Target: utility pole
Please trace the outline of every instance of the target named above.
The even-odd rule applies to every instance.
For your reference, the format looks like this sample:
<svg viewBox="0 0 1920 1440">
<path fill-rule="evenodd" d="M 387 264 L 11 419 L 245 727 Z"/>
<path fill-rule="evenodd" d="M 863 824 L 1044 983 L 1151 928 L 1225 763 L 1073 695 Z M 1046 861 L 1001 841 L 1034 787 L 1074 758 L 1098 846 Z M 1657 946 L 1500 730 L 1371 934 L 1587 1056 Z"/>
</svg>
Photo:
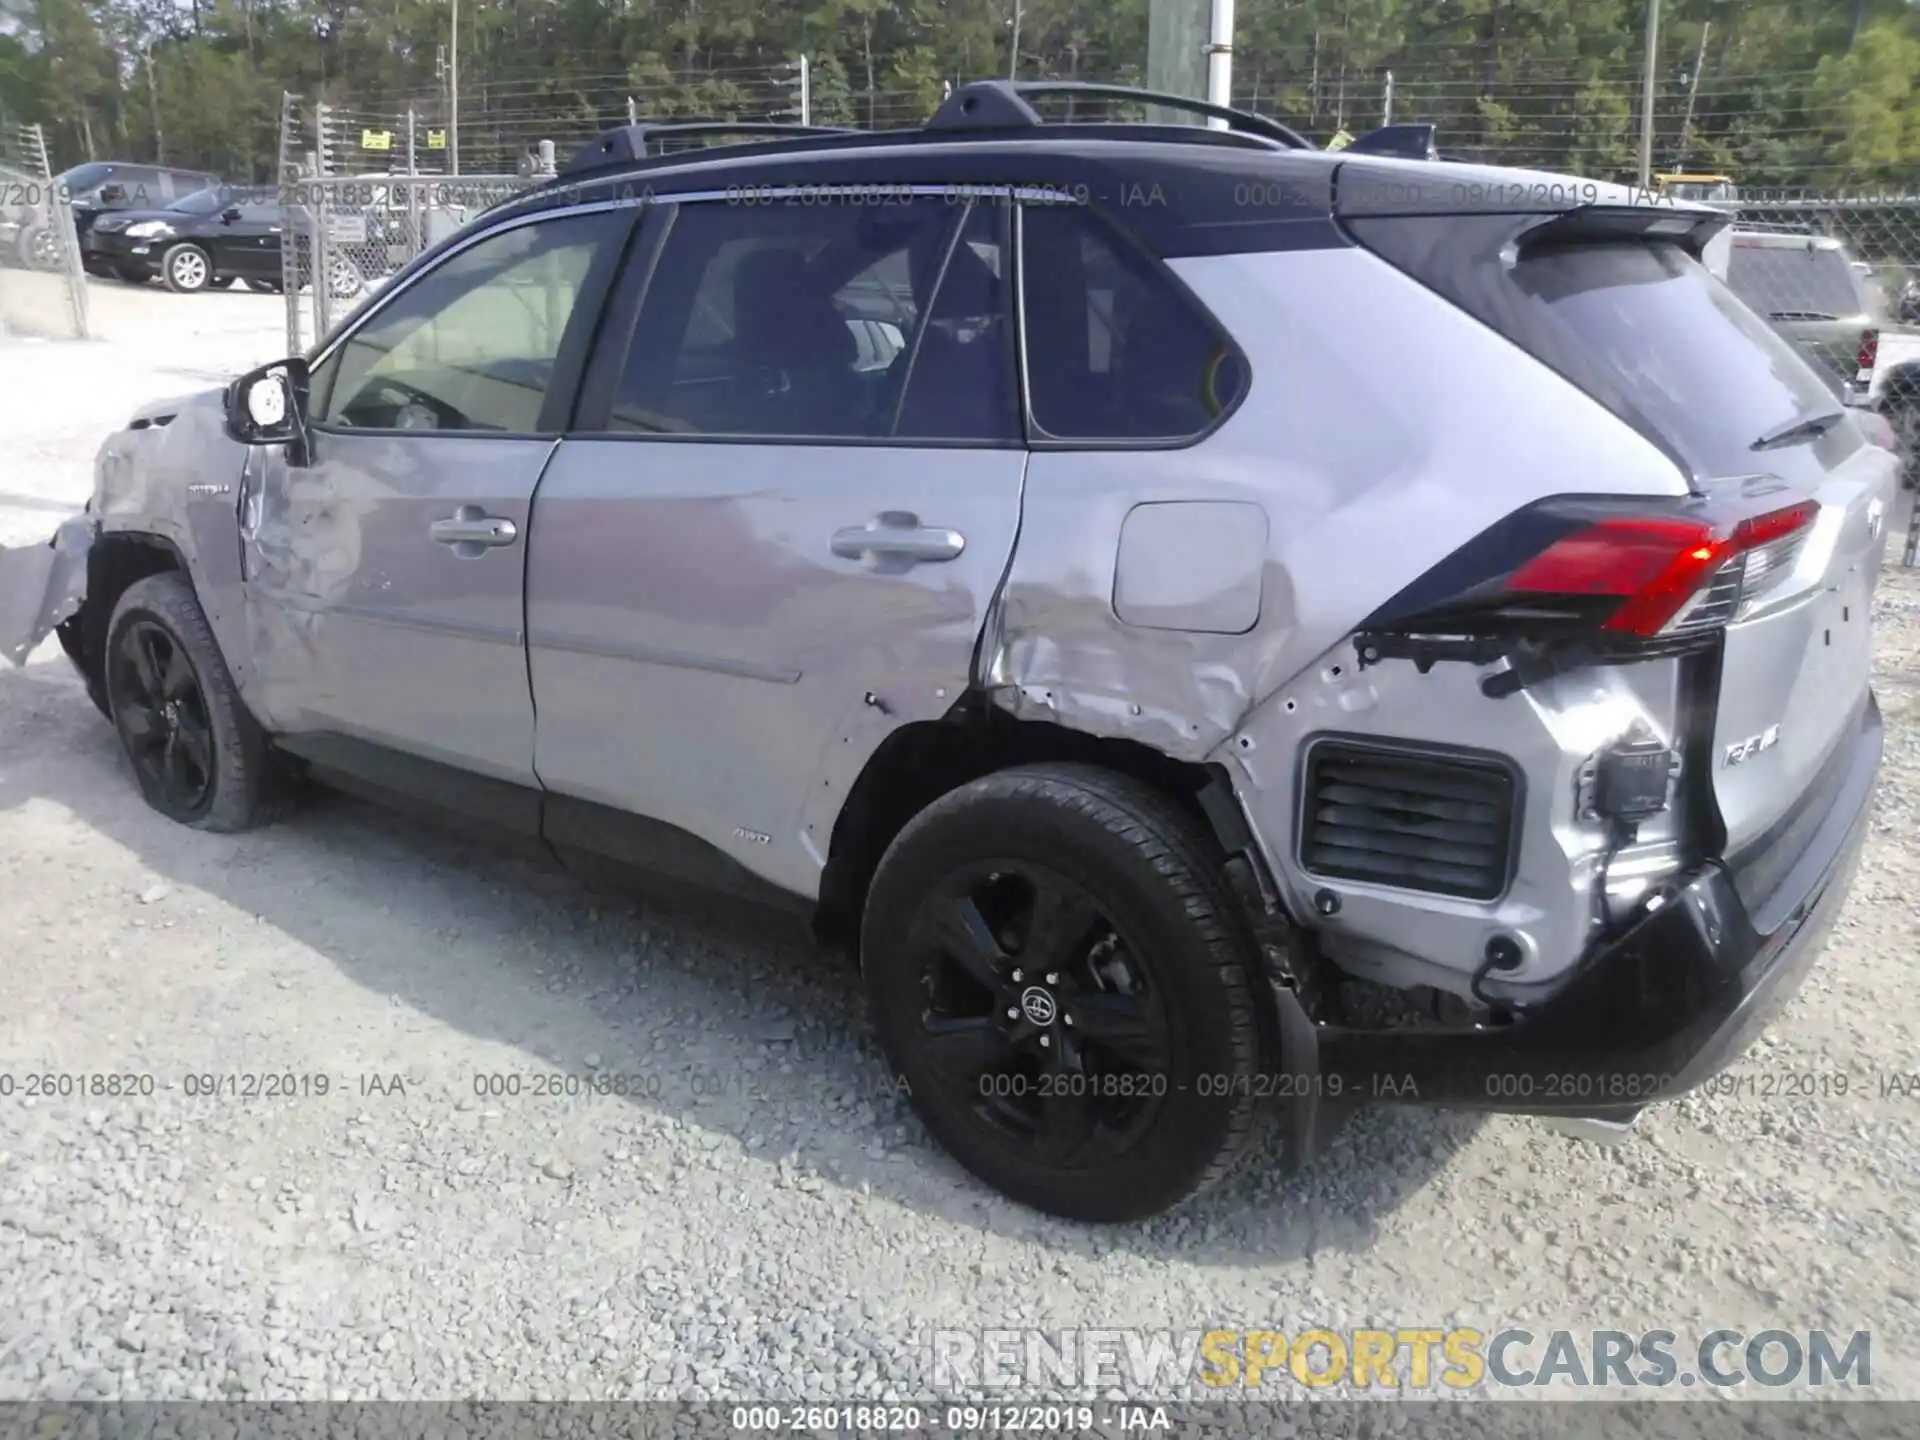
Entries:
<svg viewBox="0 0 1920 1440">
<path fill-rule="evenodd" d="M 1384 84 L 1382 126 L 1391 125 L 1393 121 L 1394 91 L 1394 78 L 1392 70 L 1388 70 L 1385 74 Z"/>
<path fill-rule="evenodd" d="M 1210 0 L 1149 0 L 1148 20 L 1147 88 L 1198 100 L 1208 93 L 1206 58 L 1210 50 Z M 1197 118 L 1187 112 L 1163 112 L 1153 108 L 1148 117 L 1158 123 L 1194 123 Z"/>
<path fill-rule="evenodd" d="M 1647 0 L 1648 5 L 1645 44 L 1639 164 L 1639 184 L 1642 190 L 1651 189 L 1656 69 L 1660 0 Z"/>
<path fill-rule="evenodd" d="M 453 175 L 460 174 L 459 151 L 459 93 L 458 32 L 459 0 L 452 0 L 451 28 L 449 60 L 450 95 L 448 141 L 449 172 Z"/>
<path fill-rule="evenodd" d="M 1011 24 L 1008 76 L 1010 80 L 1018 80 L 1019 50 L 1024 8 L 1023 0 L 1014 0 Z"/>
<path fill-rule="evenodd" d="M 1212 104 L 1225 107 L 1231 105 L 1233 39 L 1235 20 L 1235 0 L 1211 0 L 1210 39 L 1207 49 L 1207 100 Z M 1227 122 L 1223 119 L 1209 117 L 1208 124 L 1211 129 L 1226 130 Z"/>
<path fill-rule="evenodd" d="M 1697 95 L 1703 72 L 1705 51 L 1710 31 L 1710 21 L 1704 21 L 1694 70 L 1690 83 L 1686 108 L 1673 166 L 1676 171 L 1684 171 L 1690 138 L 1691 123 L 1695 110 Z"/>
</svg>

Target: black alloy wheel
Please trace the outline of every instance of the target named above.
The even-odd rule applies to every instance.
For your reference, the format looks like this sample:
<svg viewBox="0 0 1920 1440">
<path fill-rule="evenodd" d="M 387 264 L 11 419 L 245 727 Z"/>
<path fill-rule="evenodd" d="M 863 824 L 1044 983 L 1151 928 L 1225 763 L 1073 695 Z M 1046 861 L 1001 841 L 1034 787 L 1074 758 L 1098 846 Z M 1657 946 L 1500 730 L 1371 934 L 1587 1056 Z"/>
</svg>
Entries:
<svg viewBox="0 0 1920 1440">
<path fill-rule="evenodd" d="M 1115 1158 L 1137 1140 L 1165 1095 L 1169 1050 L 1167 1015 L 1131 945 L 1085 889 L 1053 869 L 1005 857 L 966 867 L 926 897 L 914 925 L 910 952 L 928 991 L 918 1044 L 953 1085 L 971 1098 L 978 1120 L 998 1131 L 1009 1148 L 1048 1166 L 1077 1167 Z"/>
<path fill-rule="evenodd" d="M 966 1168 L 1017 1201 L 1052 1214 L 1095 1223 L 1134 1220 L 1157 1214 L 1220 1179 L 1254 1138 L 1257 1114 L 1252 1079 L 1262 1056 L 1252 946 L 1211 839 L 1177 799 L 1140 780 L 1089 765 L 1060 763 L 1013 767 L 962 785 L 916 814 L 886 850 L 870 887 L 862 923 L 861 960 L 878 1037 L 898 1085 L 935 1138 Z"/>
<path fill-rule="evenodd" d="M 181 820 L 203 815 L 211 802 L 215 773 L 215 737 L 206 697 L 183 645 L 157 621 L 140 619 L 122 629 L 112 656 L 116 724 L 142 789 L 165 812 Z"/>
<path fill-rule="evenodd" d="M 147 804 L 178 823 L 214 832 L 239 832 L 274 818 L 291 794 L 289 778 L 272 752 L 268 737 L 243 701 L 189 577 L 181 571 L 166 571 L 137 580 L 120 595 L 106 624 L 100 669 L 104 702 Z"/>
</svg>

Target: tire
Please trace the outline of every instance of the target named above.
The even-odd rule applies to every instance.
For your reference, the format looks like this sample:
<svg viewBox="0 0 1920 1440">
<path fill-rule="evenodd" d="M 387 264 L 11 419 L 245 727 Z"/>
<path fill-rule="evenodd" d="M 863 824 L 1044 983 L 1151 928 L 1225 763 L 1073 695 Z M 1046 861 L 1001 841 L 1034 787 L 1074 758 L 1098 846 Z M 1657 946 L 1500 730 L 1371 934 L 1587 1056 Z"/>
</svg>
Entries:
<svg viewBox="0 0 1920 1440">
<path fill-rule="evenodd" d="M 926 1126 L 959 1163 L 1004 1194 L 1037 1210 L 1080 1221 L 1121 1222 L 1157 1215 L 1229 1172 L 1255 1134 L 1258 1111 L 1252 1084 L 1260 1053 L 1253 950 L 1217 863 L 1196 824 L 1162 793 L 1141 782 L 1088 765 L 1033 765 L 998 772 L 946 794 L 909 822 L 879 862 L 860 934 L 862 965 L 880 1044 Z M 1055 946 L 1035 940 L 1031 929 L 1041 913 L 1054 918 Z"/>
<path fill-rule="evenodd" d="M 19 258 L 25 268 L 43 271 L 59 270 L 61 263 L 61 250 L 59 238 L 51 227 L 43 225 L 30 225 L 20 233 L 17 242 Z"/>
<path fill-rule="evenodd" d="M 359 294 L 365 287 L 365 278 L 360 266 L 351 256 L 335 254 L 328 257 L 327 264 L 328 293 L 332 299 L 350 299 Z"/>
<path fill-rule="evenodd" d="M 182 824 L 213 832 L 240 832 L 272 818 L 281 789 L 264 732 L 243 704 L 188 579 L 176 570 L 138 580 L 123 593 L 109 622 L 104 663 L 105 688 L 112 719 L 148 805 Z"/>
<path fill-rule="evenodd" d="M 183 242 L 169 248 L 163 256 L 160 268 L 161 277 L 168 289 L 177 293 L 197 293 L 208 288 L 213 276 L 211 262 L 205 251 L 196 245 Z"/>
</svg>

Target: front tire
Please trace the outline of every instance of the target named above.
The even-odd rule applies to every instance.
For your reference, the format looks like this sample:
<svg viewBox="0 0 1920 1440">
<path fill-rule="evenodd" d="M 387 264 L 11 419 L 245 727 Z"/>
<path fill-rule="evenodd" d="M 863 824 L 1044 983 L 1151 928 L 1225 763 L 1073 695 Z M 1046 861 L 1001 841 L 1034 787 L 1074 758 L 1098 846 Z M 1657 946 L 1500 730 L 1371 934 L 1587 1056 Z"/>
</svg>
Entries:
<svg viewBox="0 0 1920 1440">
<path fill-rule="evenodd" d="M 241 701 L 209 624 L 186 577 L 175 570 L 138 580 L 121 595 L 108 628 L 104 670 L 108 708 L 145 799 L 154 809 L 183 824 L 214 832 L 241 831 L 271 818 L 277 779 L 264 733 Z"/>
<path fill-rule="evenodd" d="M 1232 898 L 1201 830 L 1168 797 L 1141 782 L 1087 765 L 1036 765 L 996 773 L 947 794 L 913 819 L 886 851 L 873 881 L 862 929 L 862 962 L 880 1043 L 928 1129 L 968 1170 L 1017 1201 L 1055 1215 L 1093 1223 L 1136 1220 L 1164 1210 L 1226 1175 L 1254 1134 L 1257 1111 L 1252 1082 L 1259 1056 L 1252 945 L 1234 918 Z"/>
<path fill-rule="evenodd" d="M 211 263 L 205 251 L 189 242 L 175 245 L 166 251 L 161 263 L 161 276 L 168 289 L 177 293 L 196 293 L 207 289 L 214 277 Z"/>
</svg>

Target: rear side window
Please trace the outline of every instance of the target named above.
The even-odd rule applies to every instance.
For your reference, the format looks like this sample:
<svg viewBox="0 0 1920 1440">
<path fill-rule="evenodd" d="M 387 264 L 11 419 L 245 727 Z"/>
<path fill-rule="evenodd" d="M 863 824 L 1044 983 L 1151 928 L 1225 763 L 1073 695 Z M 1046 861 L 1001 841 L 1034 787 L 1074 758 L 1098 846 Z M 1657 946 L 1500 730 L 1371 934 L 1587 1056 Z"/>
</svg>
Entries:
<svg viewBox="0 0 1920 1440">
<path fill-rule="evenodd" d="M 1359 219 L 1351 223 L 1359 240 L 1569 379 L 1669 451 L 1700 480 L 1829 463 L 1859 442 L 1851 426 L 1835 426 L 1820 442 L 1755 453 L 1753 442 L 1803 418 L 1831 413 L 1838 405 L 1832 392 L 1797 349 L 1676 243 L 1634 240 L 1558 245 L 1513 257 L 1503 253 L 1517 226 L 1513 216 Z"/>
<path fill-rule="evenodd" d="M 851 193 L 840 203 L 683 204 L 674 217 L 640 311 L 608 421 L 611 430 L 672 435 L 1000 441 L 1011 437 L 1016 416 L 1005 356 L 997 233 L 975 229 L 969 211 L 938 196 L 878 207 Z M 957 225 L 992 252 L 989 260 L 971 246 L 955 253 Z"/>
<path fill-rule="evenodd" d="M 1029 400 L 1032 422 L 1043 437 L 1080 441 L 1169 441 L 1192 439 L 1207 430 L 1238 398 L 1245 374 L 1237 353 L 1203 310 L 1152 259 L 1125 242 L 1080 206 L 1048 204 L 1028 207 L 1023 214 L 1022 289 Z"/>
<path fill-rule="evenodd" d="M 1865 312 L 1866 306 L 1849 263 L 1840 250 L 1830 247 L 1754 243 L 1735 237 L 1729 254 L 1728 283 L 1737 295 L 1762 314 L 1773 320 L 1814 320 L 1853 317 Z"/>
</svg>

